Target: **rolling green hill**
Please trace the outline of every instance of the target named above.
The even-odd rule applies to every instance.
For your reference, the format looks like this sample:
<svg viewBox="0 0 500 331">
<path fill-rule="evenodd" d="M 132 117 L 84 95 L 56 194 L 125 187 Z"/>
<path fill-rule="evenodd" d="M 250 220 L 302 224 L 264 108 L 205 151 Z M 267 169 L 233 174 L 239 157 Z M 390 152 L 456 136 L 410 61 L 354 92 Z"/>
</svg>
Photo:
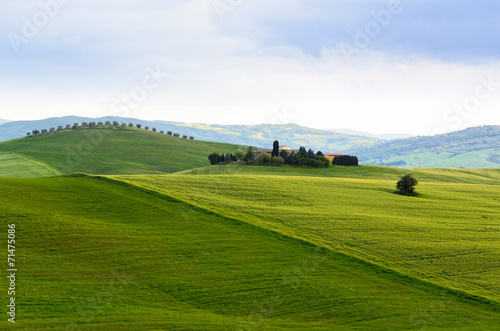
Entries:
<svg viewBox="0 0 500 331">
<path fill-rule="evenodd" d="M 165 195 L 118 182 L 98 178 L 78 177 L 37 179 L 0 179 L 0 221 L 4 230 L 8 224 L 16 224 L 16 252 L 16 329 L 23 330 L 281 330 L 289 329 L 308 330 L 416 330 L 427 329 L 481 330 L 494 329 L 500 322 L 500 308 L 497 303 L 421 281 L 334 251 L 199 208 Z M 12 329 L 5 317 L 0 322 L 0 329 Z M 257 199 L 255 208 L 267 208 L 261 199 Z M 176 180 L 187 176 L 165 176 Z M 9 300 L 3 290 L 2 301 Z M 256 194 L 251 184 L 248 192 Z"/>
<path fill-rule="evenodd" d="M 227 175 L 206 175 L 132 176 L 116 177 L 128 182 L 155 190 L 218 213 L 246 221 L 251 224 L 323 245 L 356 257 L 370 261 L 414 277 L 458 289 L 500 302 L 500 280 L 497 276 L 500 271 L 500 186 L 499 169 L 494 169 L 490 172 L 431 169 L 424 169 L 414 173 L 417 178 L 422 180 L 418 187 L 419 197 L 404 197 L 394 194 L 397 171 L 388 172 L 384 167 L 334 167 L 325 171 L 338 178 L 297 176 L 298 169 L 293 169 L 289 176 L 267 174 L 258 176 L 259 171 L 266 173 L 272 167 L 241 167 L 242 173 L 237 173 L 237 166 Z M 245 174 L 246 168 L 254 173 Z M 217 171 L 221 172 L 220 167 L 212 167 Z M 352 171 L 356 174 L 342 175 Z M 305 173 L 310 169 L 301 169 Z"/>
<path fill-rule="evenodd" d="M 177 132 L 182 135 L 194 136 L 198 140 L 229 143 L 248 146 L 272 146 L 273 140 L 280 139 L 283 143 L 298 149 L 300 145 L 308 148 L 321 149 L 325 152 L 334 152 L 371 145 L 382 140 L 377 138 L 360 136 L 315 129 L 293 124 L 272 125 L 268 124 L 256 125 L 227 125 L 205 124 L 194 124 L 166 121 L 149 121 L 131 118 L 114 117 L 90 118 L 69 116 L 57 118 L 51 118 L 35 121 L 15 121 L 0 125 L 0 141 L 21 137 L 35 129 L 41 130 L 62 125 L 85 122 L 114 121 L 121 123 L 140 123 L 143 127 L 148 126 L 159 130 Z"/>
<path fill-rule="evenodd" d="M 36 160 L 38 166 L 51 170 L 43 172 L 35 170 L 25 177 L 37 177 L 37 174 L 52 175 L 80 172 L 92 174 L 164 174 L 203 166 L 209 164 L 207 156 L 214 151 L 222 153 L 234 153 L 240 146 L 236 145 L 189 140 L 149 131 L 130 128 L 123 130 L 78 130 L 64 131 L 48 135 L 17 139 L 0 143 L 0 153 L 8 153 L 19 162 L 26 162 L 26 159 Z M 10 165 L 0 159 L 0 177 L 19 177 L 19 170 L 12 166 L 13 160 L 9 161 Z"/>
</svg>

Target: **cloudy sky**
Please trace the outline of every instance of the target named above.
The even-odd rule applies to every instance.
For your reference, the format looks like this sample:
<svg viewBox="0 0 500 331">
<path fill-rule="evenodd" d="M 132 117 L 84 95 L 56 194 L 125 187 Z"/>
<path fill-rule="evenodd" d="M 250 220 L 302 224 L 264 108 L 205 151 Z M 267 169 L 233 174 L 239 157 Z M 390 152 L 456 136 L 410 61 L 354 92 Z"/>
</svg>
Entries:
<svg viewBox="0 0 500 331">
<path fill-rule="evenodd" d="M 381 1 L 375 0 L 112 0 L 21 0 L 0 2 L 0 119 L 25 120 L 70 115 L 101 117 L 107 115 L 197 123 L 237 124 L 294 123 L 321 129 L 347 128 L 378 133 L 402 132 L 416 134 L 429 134 L 452 131 L 478 125 L 500 124 L 500 1 L 434 0 Z"/>
</svg>

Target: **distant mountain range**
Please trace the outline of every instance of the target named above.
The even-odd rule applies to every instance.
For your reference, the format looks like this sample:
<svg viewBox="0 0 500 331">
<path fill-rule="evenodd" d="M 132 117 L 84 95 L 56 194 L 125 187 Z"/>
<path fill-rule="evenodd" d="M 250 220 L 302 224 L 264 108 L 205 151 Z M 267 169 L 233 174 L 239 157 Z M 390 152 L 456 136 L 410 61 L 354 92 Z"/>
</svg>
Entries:
<svg viewBox="0 0 500 331">
<path fill-rule="evenodd" d="M 22 137 L 34 129 L 48 129 L 62 125 L 85 122 L 97 121 L 115 121 L 122 123 L 142 124 L 142 128 L 148 125 L 150 129 L 154 127 L 158 130 L 177 132 L 182 135 L 194 136 L 198 140 L 218 142 L 227 142 L 233 144 L 271 148 L 274 140 L 279 139 L 281 143 L 297 149 L 301 146 L 325 152 L 339 152 L 370 145 L 382 141 L 381 139 L 332 132 L 330 131 L 313 129 L 294 124 L 278 125 L 263 124 L 259 125 L 227 125 L 191 124 L 163 121 L 149 121 L 131 118 L 116 117 L 88 118 L 69 116 L 33 121 L 20 121 L 10 122 L 0 125 L 0 141 Z"/>
<path fill-rule="evenodd" d="M 259 125 L 229 125 L 191 124 L 163 121 L 147 121 L 138 119 L 117 117 L 87 118 L 72 116 L 32 121 L 12 121 L 0 125 L 0 141 L 21 137 L 35 129 L 48 129 L 62 125 L 85 122 L 112 121 L 129 124 L 141 124 L 148 127 L 194 137 L 198 140 L 229 143 L 246 146 L 271 147 L 274 140 L 279 140 L 281 144 L 296 148 L 302 146 L 326 153 L 344 153 L 358 156 L 361 164 L 386 165 L 411 168 L 426 167 L 455 168 L 475 168 L 500 167 L 500 126 L 482 126 L 436 136 L 417 136 L 401 139 L 393 139 L 399 136 L 408 136 L 407 134 L 377 135 L 351 130 L 320 130 L 304 127 L 296 124 L 274 125 L 265 124 Z"/>
<path fill-rule="evenodd" d="M 403 133 L 399 134 L 373 134 L 368 132 L 352 130 L 348 129 L 331 129 L 333 130 L 329 130 L 329 131 L 351 135 L 363 136 L 375 138 L 379 139 L 388 140 L 402 139 L 414 137 L 414 135 L 410 134 Z"/>
<path fill-rule="evenodd" d="M 10 122 L 9 120 L 1 119 L 0 120 L 0 125 L 5 123 Z"/>
<path fill-rule="evenodd" d="M 419 167 L 471 168 L 500 167 L 500 126 L 478 126 L 455 132 L 432 136 L 419 136 L 406 139 L 394 140 L 349 150 L 351 153 L 362 156 L 362 164 L 387 165 L 406 167 Z"/>
</svg>

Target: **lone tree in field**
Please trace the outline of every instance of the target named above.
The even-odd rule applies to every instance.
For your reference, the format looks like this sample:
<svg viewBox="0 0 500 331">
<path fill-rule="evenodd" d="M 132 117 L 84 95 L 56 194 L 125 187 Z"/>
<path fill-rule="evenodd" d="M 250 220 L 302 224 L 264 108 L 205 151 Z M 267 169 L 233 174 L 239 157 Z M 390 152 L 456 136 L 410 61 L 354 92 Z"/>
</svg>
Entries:
<svg viewBox="0 0 500 331">
<path fill-rule="evenodd" d="M 415 186 L 419 183 L 418 182 L 411 174 L 408 174 L 404 176 L 397 182 L 397 189 L 399 194 L 403 195 L 412 196 L 416 196 L 417 194 L 415 190 Z"/>
</svg>

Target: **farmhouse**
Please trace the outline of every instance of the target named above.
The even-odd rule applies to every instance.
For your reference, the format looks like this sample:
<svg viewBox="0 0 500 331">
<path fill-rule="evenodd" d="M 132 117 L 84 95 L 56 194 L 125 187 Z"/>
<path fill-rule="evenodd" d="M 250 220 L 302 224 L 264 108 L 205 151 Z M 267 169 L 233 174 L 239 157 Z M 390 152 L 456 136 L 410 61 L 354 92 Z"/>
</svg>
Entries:
<svg viewBox="0 0 500 331">
<path fill-rule="evenodd" d="M 327 153 L 326 153 L 322 154 L 327 158 L 328 158 L 331 163 L 335 157 L 339 156 L 343 156 L 344 154 Z"/>
<path fill-rule="evenodd" d="M 271 154 L 272 153 L 272 149 L 255 149 L 257 150 L 253 150 L 253 151 L 255 158 L 256 158 L 263 153 L 267 153 Z M 281 152 L 283 150 L 287 151 L 289 155 L 292 151 L 294 151 L 298 154 L 298 150 L 292 150 L 289 146 L 283 145 L 281 146 L 279 146 L 279 152 Z"/>
</svg>

